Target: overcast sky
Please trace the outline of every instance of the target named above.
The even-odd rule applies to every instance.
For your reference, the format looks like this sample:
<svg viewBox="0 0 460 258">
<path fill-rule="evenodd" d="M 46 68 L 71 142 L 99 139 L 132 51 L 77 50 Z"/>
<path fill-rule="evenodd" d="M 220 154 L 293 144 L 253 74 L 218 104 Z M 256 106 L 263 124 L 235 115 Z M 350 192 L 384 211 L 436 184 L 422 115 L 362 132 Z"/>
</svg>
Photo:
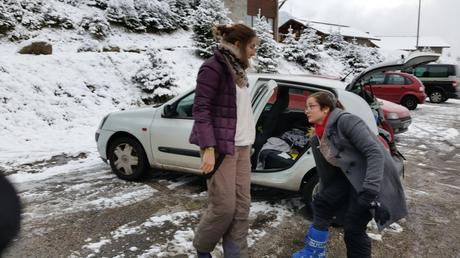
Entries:
<svg viewBox="0 0 460 258">
<path fill-rule="evenodd" d="M 286 11 L 297 17 L 317 21 L 335 23 L 352 26 L 376 36 L 416 36 L 417 30 L 418 0 L 324 0 L 320 1 L 316 0 L 288 0 L 281 10 Z M 451 46 L 451 48 L 444 51 L 451 52 L 456 56 L 460 56 L 460 0 L 422 0 L 421 11 L 420 32 L 420 36 L 438 36 Z"/>
</svg>

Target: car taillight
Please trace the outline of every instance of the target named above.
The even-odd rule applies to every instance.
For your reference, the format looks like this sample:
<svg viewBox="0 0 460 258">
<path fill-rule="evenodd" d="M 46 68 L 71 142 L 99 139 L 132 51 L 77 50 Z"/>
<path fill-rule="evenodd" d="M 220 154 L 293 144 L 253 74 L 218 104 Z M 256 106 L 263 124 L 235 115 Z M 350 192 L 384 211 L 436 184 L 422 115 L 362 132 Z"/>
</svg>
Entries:
<svg viewBox="0 0 460 258">
<path fill-rule="evenodd" d="M 456 81 L 452 81 L 452 86 L 455 87 L 458 85 Z"/>
</svg>

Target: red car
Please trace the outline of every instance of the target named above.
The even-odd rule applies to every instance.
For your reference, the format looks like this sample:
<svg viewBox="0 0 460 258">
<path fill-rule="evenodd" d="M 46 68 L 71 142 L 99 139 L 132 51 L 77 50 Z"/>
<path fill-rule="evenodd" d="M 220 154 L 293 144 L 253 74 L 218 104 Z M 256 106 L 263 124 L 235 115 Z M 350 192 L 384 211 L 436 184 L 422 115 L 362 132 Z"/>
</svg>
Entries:
<svg viewBox="0 0 460 258">
<path fill-rule="evenodd" d="M 407 73 L 397 72 L 386 72 L 384 73 L 379 73 L 371 76 L 369 80 L 365 85 L 365 90 L 370 92 L 378 98 L 390 101 L 404 106 L 413 111 L 418 105 L 424 103 L 426 98 L 424 84 L 416 77 Z"/>
<path fill-rule="evenodd" d="M 411 123 L 411 118 L 409 110 L 405 107 L 401 105 L 390 102 L 382 99 L 377 99 L 384 104 L 382 106 L 382 111 L 384 112 L 384 116 L 385 120 L 389 123 L 395 135 L 396 134 L 406 132 L 408 128 Z"/>
</svg>

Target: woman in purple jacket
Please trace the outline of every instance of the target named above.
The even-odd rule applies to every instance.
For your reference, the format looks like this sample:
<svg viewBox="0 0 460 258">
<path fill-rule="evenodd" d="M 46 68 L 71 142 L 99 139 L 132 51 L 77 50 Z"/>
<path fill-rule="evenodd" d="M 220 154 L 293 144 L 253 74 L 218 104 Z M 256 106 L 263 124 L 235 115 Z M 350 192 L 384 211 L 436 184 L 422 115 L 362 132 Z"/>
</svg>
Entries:
<svg viewBox="0 0 460 258">
<path fill-rule="evenodd" d="M 214 36 L 221 41 L 212 57 L 205 61 L 198 73 L 193 112 L 194 124 L 190 138 L 190 142 L 200 146 L 202 159 L 201 168 L 203 173 L 207 175 L 208 199 L 208 206 L 197 227 L 193 243 L 198 253 L 199 258 L 209 257 L 219 240 L 223 237 L 223 248 L 225 257 L 248 257 L 247 237 L 249 226 L 248 218 L 250 205 L 250 175 L 251 171 L 250 150 L 255 138 L 255 127 L 250 98 L 246 70 L 249 66 L 249 59 L 255 55 L 257 40 L 254 30 L 242 24 L 218 25 L 213 30 Z"/>
</svg>

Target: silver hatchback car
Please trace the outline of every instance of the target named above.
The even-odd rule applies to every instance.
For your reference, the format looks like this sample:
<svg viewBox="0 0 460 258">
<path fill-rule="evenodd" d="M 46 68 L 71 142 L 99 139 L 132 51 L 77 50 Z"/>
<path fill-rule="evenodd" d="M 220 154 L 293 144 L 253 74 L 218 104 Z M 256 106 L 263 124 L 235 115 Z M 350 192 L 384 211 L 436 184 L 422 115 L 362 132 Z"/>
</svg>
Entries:
<svg viewBox="0 0 460 258">
<path fill-rule="evenodd" d="M 383 113 L 374 98 L 369 101 L 369 96 L 363 98 L 358 77 L 348 86 L 339 80 L 315 76 L 254 74 L 248 76 L 252 100 L 252 107 L 256 124 L 256 140 L 253 146 L 251 183 L 259 185 L 292 191 L 300 191 L 305 202 L 309 203 L 318 183 L 315 162 L 310 148 L 308 132 L 311 126 L 308 122 L 303 110 L 307 96 L 318 91 L 327 91 L 333 93 L 342 103 L 347 111 L 357 115 L 365 121 L 368 126 L 395 155 L 401 174 L 404 168 L 402 160 L 394 146 L 388 147 L 388 134 L 375 123 L 381 121 Z M 96 133 L 98 151 L 102 159 L 108 161 L 116 176 L 126 180 L 138 180 L 152 168 L 158 168 L 189 173 L 201 174 L 199 148 L 188 141 L 193 124 L 192 111 L 195 91 L 192 89 L 159 106 L 142 108 L 112 113 L 103 118 Z M 374 71 L 381 71 L 435 60 L 440 56 L 432 55 L 416 55 L 391 63 L 382 64 L 368 69 L 358 76 L 364 78 Z M 266 144 L 271 141 L 285 141 L 288 149 L 269 149 Z"/>
</svg>

